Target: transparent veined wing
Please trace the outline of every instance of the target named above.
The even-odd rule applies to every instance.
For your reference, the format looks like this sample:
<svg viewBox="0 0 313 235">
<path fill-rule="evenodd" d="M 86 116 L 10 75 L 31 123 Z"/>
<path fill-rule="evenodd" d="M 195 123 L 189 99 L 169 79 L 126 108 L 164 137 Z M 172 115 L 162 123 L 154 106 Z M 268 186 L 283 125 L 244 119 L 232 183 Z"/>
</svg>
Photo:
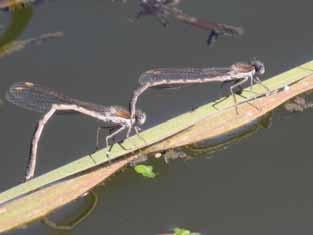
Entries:
<svg viewBox="0 0 313 235">
<path fill-rule="evenodd" d="M 47 112 L 53 104 L 75 104 L 79 106 L 84 107 L 90 110 L 103 113 L 110 111 L 110 107 L 82 101 L 72 98 L 50 88 L 42 86 L 41 85 L 29 82 L 17 82 L 12 85 L 7 91 L 5 96 L 8 101 L 22 108 L 33 111 L 43 113 Z"/>
</svg>

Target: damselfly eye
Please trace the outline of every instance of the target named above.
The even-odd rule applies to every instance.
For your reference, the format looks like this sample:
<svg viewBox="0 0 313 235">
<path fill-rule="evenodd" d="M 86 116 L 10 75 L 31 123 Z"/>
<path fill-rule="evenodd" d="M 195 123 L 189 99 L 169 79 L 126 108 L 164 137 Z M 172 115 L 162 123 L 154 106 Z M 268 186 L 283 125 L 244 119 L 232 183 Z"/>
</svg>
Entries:
<svg viewBox="0 0 313 235">
<path fill-rule="evenodd" d="M 251 62 L 251 63 L 255 68 L 256 73 L 260 75 L 264 74 L 265 72 L 265 68 L 264 64 L 260 61 L 256 60 L 252 61 Z"/>
<path fill-rule="evenodd" d="M 143 125 L 145 123 L 146 119 L 146 114 L 140 110 L 137 110 L 136 113 L 135 119 L 136 117 L 136 123 L 140 125 Z"/>
</svg>

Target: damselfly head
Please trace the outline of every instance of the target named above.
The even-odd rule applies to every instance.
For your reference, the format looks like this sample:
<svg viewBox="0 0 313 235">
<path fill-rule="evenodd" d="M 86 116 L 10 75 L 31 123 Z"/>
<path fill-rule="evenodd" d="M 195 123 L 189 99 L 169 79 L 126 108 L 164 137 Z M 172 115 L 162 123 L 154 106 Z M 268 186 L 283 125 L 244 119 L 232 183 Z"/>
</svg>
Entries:
<svg viewBox="0 0 313 235">
<path fill-rule="evenodd" d="M 255 70 L 256 74 L 261 75 L 265 73 L 265 68 L 264 63 L 258 60 L 255 60 L 255 59 L 251 61 L 251 66 L 252 64 L 255 68 Z"/>
<path fill-rule="evenodd" d="M 135 114 L 135 120 L 136 124 L 143 125 L 145 123 L 146 119 L 146 114 L 142 111 L 138 109 Z"/>
<path fill-rule="evenodd" d="M 156 10 L 157 12 L 162 6 L 166 4 L 166 1 L 164 0 L 139 0 L 139 5 L 144 9 L 142 10 L 146 11 L 146 13 L 150 14 L 154 14 Z"/>
<path fill-rule="evenodd" d="M 158 2 L 155 0 L 139 0 L 139 4 L 142 6 L 152 6 L 156 3 Z"/>
</svg>

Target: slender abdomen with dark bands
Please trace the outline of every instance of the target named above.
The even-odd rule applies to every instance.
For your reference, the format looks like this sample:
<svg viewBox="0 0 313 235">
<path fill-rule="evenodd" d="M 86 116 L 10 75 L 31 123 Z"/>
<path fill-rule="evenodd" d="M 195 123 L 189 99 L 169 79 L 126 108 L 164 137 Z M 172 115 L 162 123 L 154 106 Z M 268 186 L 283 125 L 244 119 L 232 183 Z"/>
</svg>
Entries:
<svg viewBox="0 0 313 235">
<path fill-rule="evenodd" d="M 210 78 L 215 78 L 226 74 L 231 70 L 228 68 L 162 68 L 150 70 L 142 74 L 139 78 L 139 84 L 144 85 L 148 83 L 163 82 L 164 85 L 157 86 L 154 88 L 177 88 L 187 86 L 191 84 L 186 84 L 185 80 L 186 81 L 199 80 Z M 171 81 L 181 81 L 181 84 L 171 84 L 170 85 Z"/>
</svg>

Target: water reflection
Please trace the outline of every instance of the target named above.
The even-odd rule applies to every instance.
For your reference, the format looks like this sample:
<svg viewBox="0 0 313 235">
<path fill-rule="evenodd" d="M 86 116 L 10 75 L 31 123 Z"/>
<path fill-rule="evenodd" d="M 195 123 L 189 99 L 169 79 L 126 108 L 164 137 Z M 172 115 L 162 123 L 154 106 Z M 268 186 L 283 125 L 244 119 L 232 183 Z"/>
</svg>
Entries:
<svg viewBox="0 0 313 235">
<path fill-rule="evenodd" d="M 158 159 L 162 158 L 165 162 L 165 163 L 169 163 L 174 160 L 180 159 L 189 160 L 193 159 L 193 157 L 204 156 L 210 159 L 216 151 L 222 150 L 228 148 L 229 146 L 249 137 L 256 133 L 259 129 L 268 128 L 272 125 L 272 113 L 269 113 L 264 116 L 242 127 L 218 137 L 209 139 L 190 145 L 173 149 L 168 150 L 163 152 L 154 153 L 154 158 Z M 152 160 L 145 155 L 143 155 L 138 158 L 130 163 L 130 166 L 133 167 L 138 164 Z"/>
<path fill-rule="evenodd" d="M 283 108 L 288 112 L 301 112 L 305 111 L 305 110 L 313 107 L 313 103 L 309 101 L 308 100 L 309 97 L 308 96 L 313 92 L 309 92 L 303 95 L 299 96 L 298 96 L 289 101 L 284 104 Z"/>
<path fill-rule="evenodd" d="M 96 192 L 94 191 L 90 191 L 81 197 L 86 198 L 87 195 L 88 197 L 89 205 L 88 205 L 83 208 L 81 208 L 81 212 L 75 218 L 68 222 L 60 223 L 58 223 L 54 222 L 47 217 L 42 218 L 42 222 L 51 228 L 57 230 L 66 230 L 68 231 L 73 229 L 81 223 L 93 212 L 96 207 L 98 203 L 98 196 Z"/>
<path fill-rule="evenodd" d="M 18 10 L 11 11 L 11 20 L 9 24 L 5 30 L 1 35 L 0 40 L 0 58 L 7 56 L 15 52 L 25 48 L 27 46 L 31 45 L 40 44 L 50 39 L 58 38 L 63 37 L 63 32 L 59 32 L 47 33 L 43 34 L 38 37 L 31 38 L 24 40 L 17 40 L 18 37 L 24 32 L 30 21 L 32 17 L 33 13 L 31 6 L 26 7 L 22 7 L 17 9 Z M 1 3 L 3 4 L 2 0 L 0 3 L 0 10 L 1 8 Z"/>
<path fill-rule="evenodd" d="M 25 8 L 21 8 L 17 10 L 10 12 L 10 22 L 7 27 L 6 25 L 5 27 L 5 31 L 1 34 L 0 41 L 0 49 L 4 47 L 4 46 L 8 47 L 8 45 L 19 37 L 25 30 L 27 26 L 28 26 L 33 15 L 33 12 L 31 7 L 27 7 Z"/>
<path fill-rule="evenodd" d="M 173 150 L 171 150 L 164 154 L 165 160 L 167 162 L 174 159 L 191 159 L 192 157 L 203 156 L 209 157 L 218 150 L 222 150 L 228 148 L 229 146 L 249 137 L 257 132 L 260 128 L 268 128 L 271 126 L 272 118 L 272 113 L 269 113 L 261 118 L 256 120 L 245 126 L 221 136 L 203 141 L 190 145 Z"/>
<path fill-rule="evenodd" d="M 64 36 L 63 32 L 54 32 L 52 33 L 47 33 L 43 34 L 38 37 L 31 38 L 24 40 L 17 40 L 5 45 L 0 48 L 0 58 L 2 58 L 11 54 L 15 52 L 19 51 L 23 49 L 27 46 L 34 45 L 39 45 L 47 41 L 47 40 L 59 38 Z"/>
<path fill-rule="evenodd" d="M 40 45 L 48 40 L 53 39 L 60 38 L 64 36 L 63 32 L 57 32 L 41 34 L 40 36 L 27 39 L 23 40 L 17 40 L 18 37 L 24 32 L 28 25 L 31 19 L 33 14 L 32 8 L 30 5 L 24 6 L 16 8 L 14 11 L 10 11 L 11 20 L 7 27 L 3 26 L 4 30 L 0 37 L 0 59 L 9 55 L 16 52 L 20 51 L 28 46 L 35 45 Z M 11 3 L 14 1 L 0 1 L 0 9 L 12 9 L 8 6 L 9 2 Z M 3 103 L 0 98 L 0 107 Z"/>
<path fill-rule="evenodd" d="M 244 31 L 243 27 L 229 25 L 220 23 L 214 23 L 210 22 L 205 19 L 201 19 L 187 14 L 180 8 L 177 7 L 181 2 L 181 0 L 139 0 L 138 3 L 139 9 L 133 21 L 137 21 L 144 16 L 155 16 L 158 21 L 165 27 L 169 26 L 168 25 L 168 17 L 170 16 L 178 21 L 202 30 L 209 31 L 209 35 L 207 39 L 207 45 L 212 46 L 220 36 L 238 37 L 243 35 Z"/>
<path fill-rule="evenodd" d="M 14 42 L 22 33 L 26 28 L 29 23 L 32 16 L 32 10 L 31 6 L 26 8 L 22 8 L 15 11 L 12 11 L 10 16 L 11 16 L 9 25 L 7 27 L 2 25 L 1 26 L 0 47 L 0 58 L 4 57 L 11 54 L 12 53 L 25 47 L 21 47 L 19 45 L 18 43 L 14 43 Z M 8 3 L 13 1 L 5 1 L 1 0 L 0 3 L 0 9 L 6 9 L 4 6 L 8 4 Z M 2 108 L 3 104 L 3 103 L 1 99 L 0 100 L 0 105 Z M 17 49 L 19 46 L 20 48 L 18 49 Z"/>
<path fill-rule="evenodd" d="M 33 5 L 37 5 L 39 3 L 43 2 L 43 0 L 0 0 L 0 9 L 4 11 L 8 11 L 12 12 L 20 10 L 27 8 L 29 8 Z"/>
</svg>

